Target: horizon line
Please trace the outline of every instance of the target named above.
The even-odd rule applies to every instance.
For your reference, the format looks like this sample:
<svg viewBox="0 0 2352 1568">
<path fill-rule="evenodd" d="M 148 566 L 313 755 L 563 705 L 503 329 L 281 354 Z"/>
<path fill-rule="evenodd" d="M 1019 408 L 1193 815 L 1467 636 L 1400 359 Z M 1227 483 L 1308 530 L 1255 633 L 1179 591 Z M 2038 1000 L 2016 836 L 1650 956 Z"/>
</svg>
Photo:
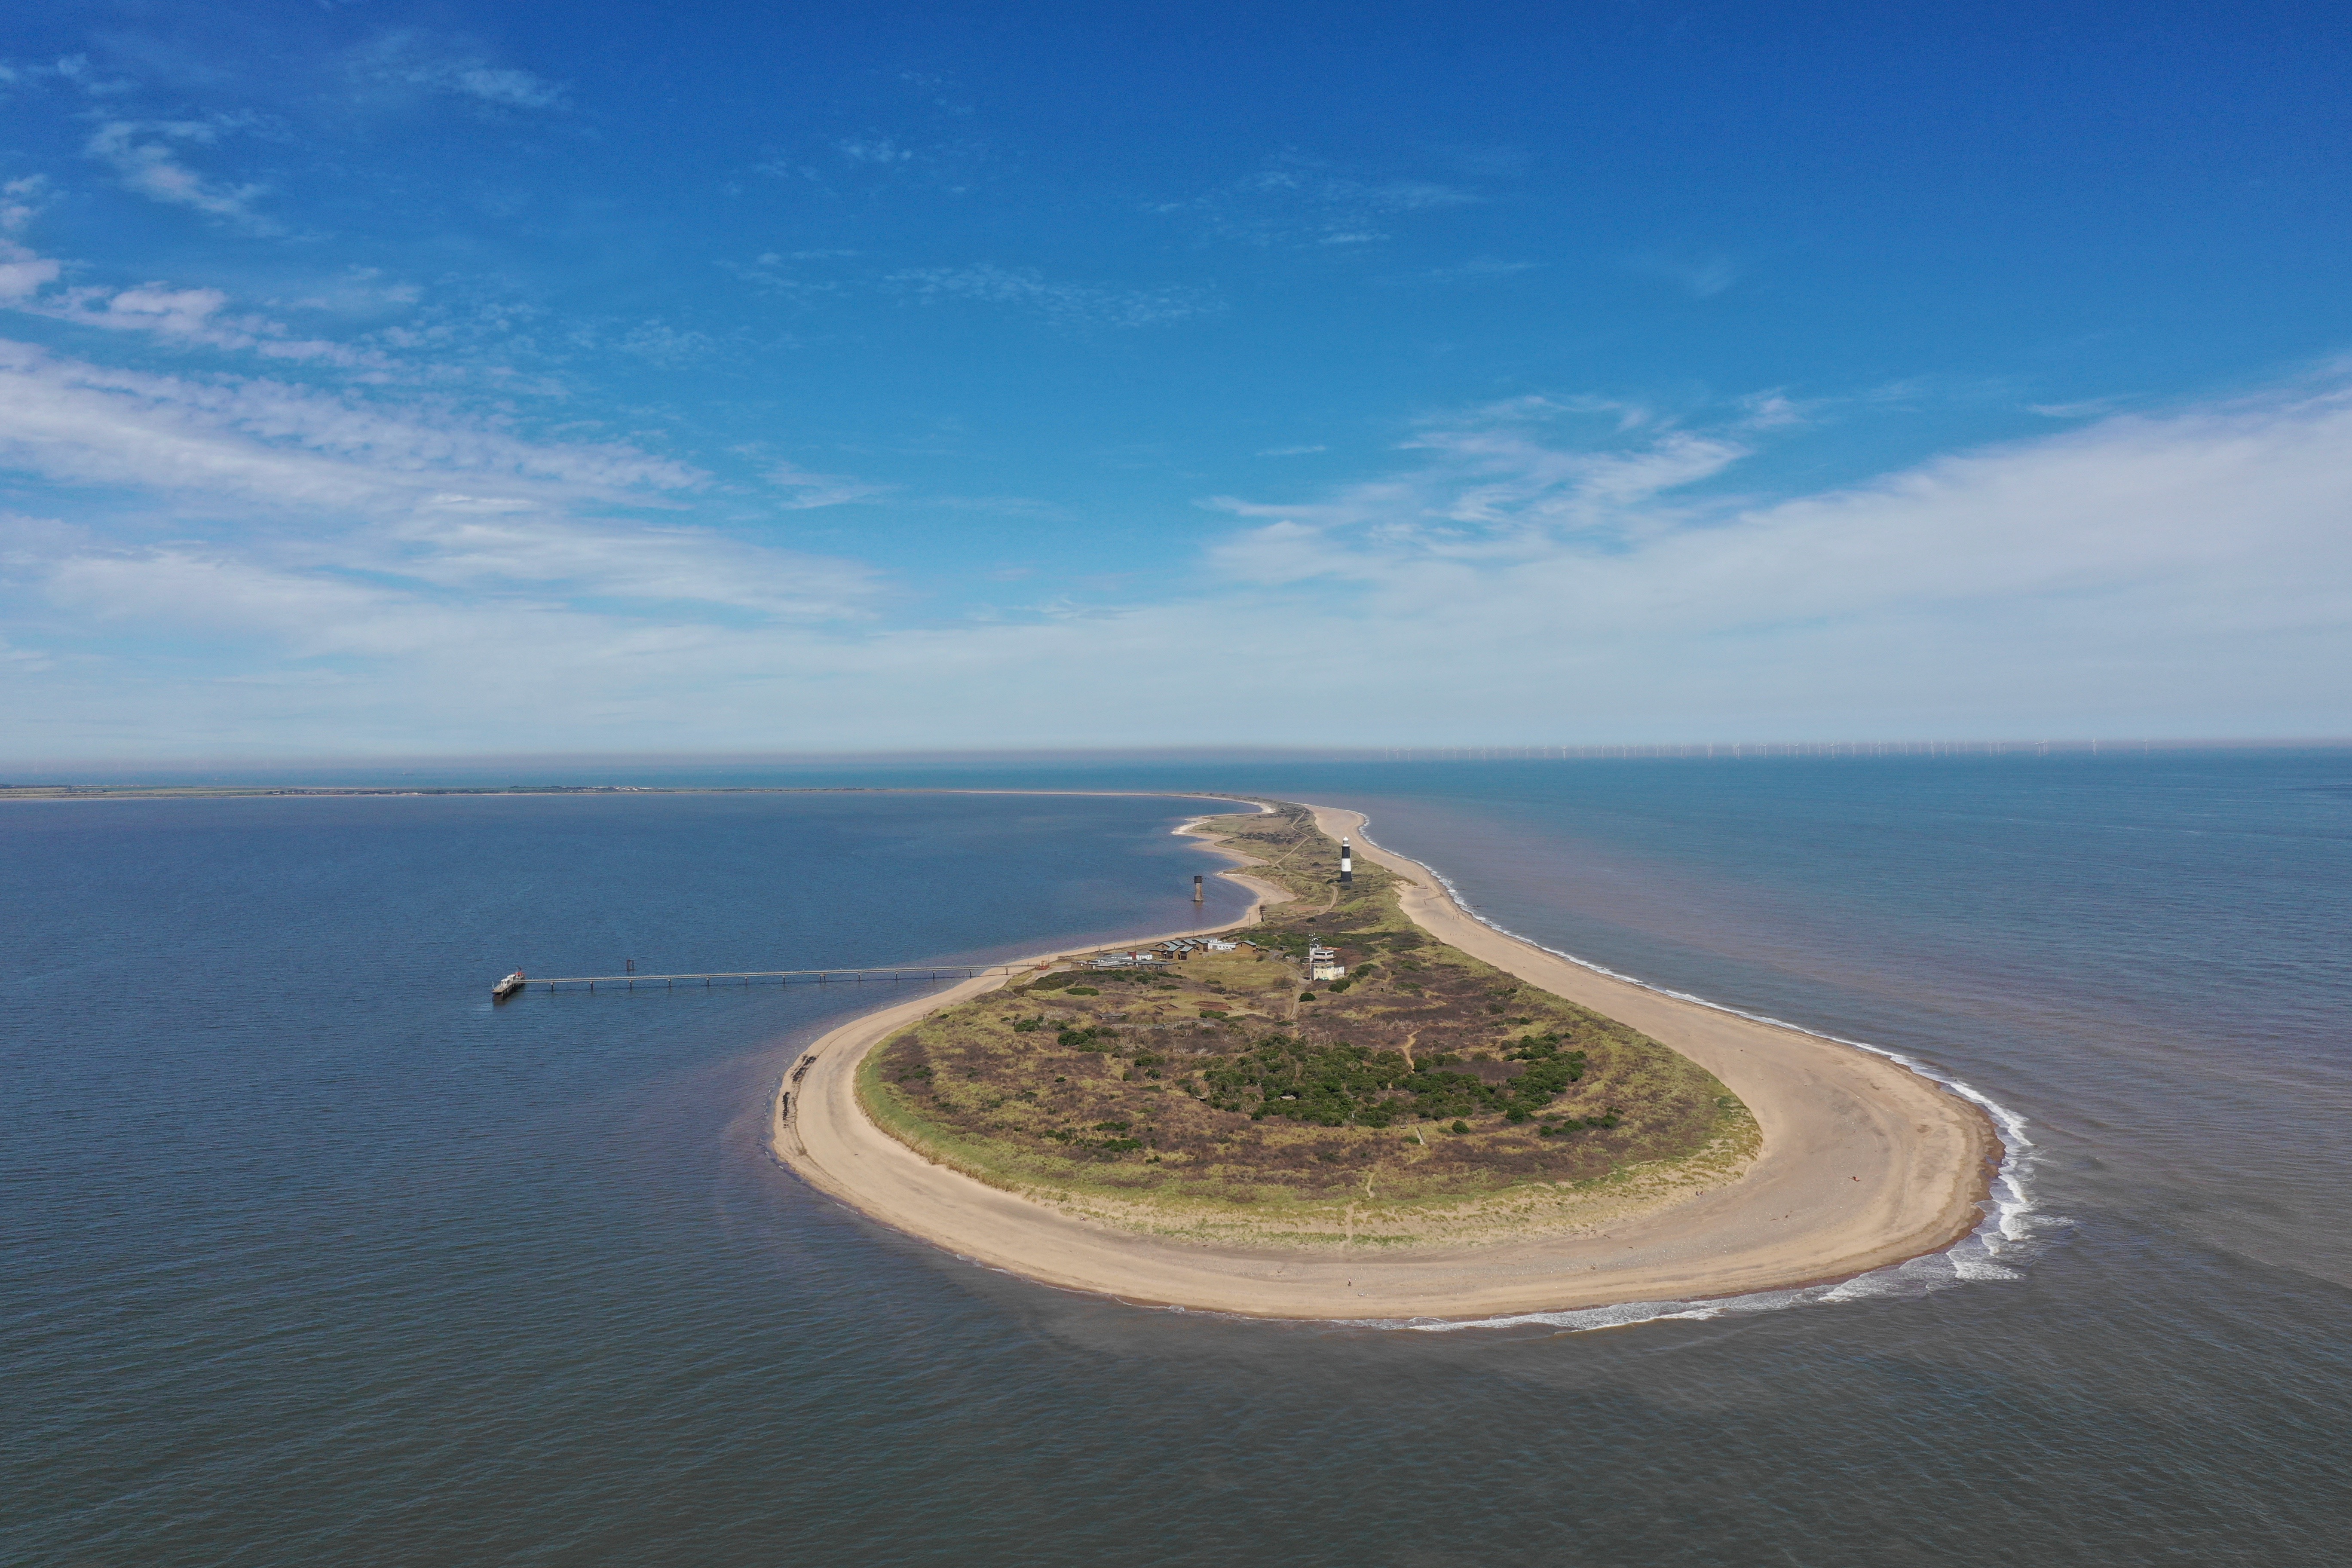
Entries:
<svg viewBox="0 0 2352 1568">
<path fill-rule="evenodd" d="M 2352 749 L 2352 736 L 2292 737 L 1999 738 L 1903 740 L 1715 741 L 1387 746 L 1371 745 L 1302 746 L 1229 745 L 874 750 L 830 752 L 606 752 L 310 753 L 0 760 L 0 790 L 101 786 L 88 774 L 147 775 L 320 770 L 341 773 L 461 767 L 510 769 L 707 769 L 715 767 L 819 769 L 887 766 L 1061 765 L 1298 762 L 1522 762 L 1815 759 L 1832 760 L 1978 755 L 2122 754 Z M 85 776 L 42 779 L 43 773 Z"/>
</svg>

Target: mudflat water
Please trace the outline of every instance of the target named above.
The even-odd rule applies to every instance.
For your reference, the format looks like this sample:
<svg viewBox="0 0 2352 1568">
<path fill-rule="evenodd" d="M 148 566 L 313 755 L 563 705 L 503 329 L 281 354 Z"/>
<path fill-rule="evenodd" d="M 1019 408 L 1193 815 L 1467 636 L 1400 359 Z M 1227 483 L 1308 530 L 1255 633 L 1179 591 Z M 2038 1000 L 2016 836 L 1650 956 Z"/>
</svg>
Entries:
<svg viewBox="0 0 2352 1568">
<path fill-rule="evenodd" d="M 874 987 L 604 992 L 487 1001 L 496 974 L 963 961 L 1190 925 L 1200 853 L 1167 831 L 1198 807 L 1173 796 L 828 794 L 61 803 L 0 808 L 0 1177 L 1 1561 L 60 1563 L 2333 1563 L 2352 1556 L 2352 1235 L 2341 1202 L 2351 1179 L 2352 754 L 2310 754 L 1188 766 L 709 776 L 698 782 L 1260 791 L 1365 808 L 1376 838 L 1434 865 L 1496 924 L 1645 981 L 1914 1056 L 2025 1119 L 2008 1233 L 1969 1268 L 1925 1266 L 1798 1298 L 1465 1327 L 1249 1323 L 1071 1296 L 979 1269 L 876 1226 L 796 1184 L 760 1147 L 767 1094 L 799 1045 L 877 996 Z"/>
</svg>

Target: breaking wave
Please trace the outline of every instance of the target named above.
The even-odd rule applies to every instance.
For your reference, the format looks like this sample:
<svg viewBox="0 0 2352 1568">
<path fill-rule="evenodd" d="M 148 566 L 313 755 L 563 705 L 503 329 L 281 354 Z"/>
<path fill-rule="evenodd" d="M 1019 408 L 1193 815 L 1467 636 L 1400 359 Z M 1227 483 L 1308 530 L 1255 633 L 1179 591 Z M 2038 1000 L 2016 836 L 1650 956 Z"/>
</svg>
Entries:
<svg viewBox="0 0 2352 1568">
<path fill-rule="evenodd" d="M 2071 1220 L 2044 1212 L 2032 1184 L 2039 1156 L 2025 1118 L 1957 1077 L 1900 1051 L 1816 1030 L 1651 983 L 1541 942 L 1485 916 L 1443 872 L 1419 861 L 1465 915 L 1492 930 L 1601 975 L 1684 1002 L 1873 1053 L 1937 1083 L 1982 1109 L 1992 1121 L 2003 1152 L 1985 1202 L 1986 1216 L 1971 1233 L 1945 1249 L 1833 1283 L 1708 1300 L 1631 1302 L 1580 1310 L 1506 1315 L 1475 1320 L 1397 1319 L 1360 1320 L 1364 1326 L 1435 1332 L 1516 1327 L 1546 1327 L 1577 1332 L 1667 1320 L 1704 1321 L 1802 1306 L 1919 1296 L 1972 1281 L 2013 1279 Z M 1360 833 L 1372 845 L 1368 818 Z"/>
</svg>

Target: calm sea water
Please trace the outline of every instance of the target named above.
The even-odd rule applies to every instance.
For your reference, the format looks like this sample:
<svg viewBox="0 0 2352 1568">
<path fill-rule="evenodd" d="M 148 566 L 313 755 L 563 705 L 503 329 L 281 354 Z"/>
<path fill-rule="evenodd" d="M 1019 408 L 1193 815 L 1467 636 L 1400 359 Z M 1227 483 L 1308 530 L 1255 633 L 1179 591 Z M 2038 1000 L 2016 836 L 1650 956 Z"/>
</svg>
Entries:
<svg viewBox="0 0 2352 1568">
<path fill-rule="evenodd" d="M 858 782 L 1268 791 L 1366 808 L 1378 838 L 1434 864 L 1498 924 L 1654 983 L 1918 1056 L 2026 1117 L 2031 1225 L 2003 1268 L 1789 1307 L 1591 1331 L 1542 1322 L 1457 1331 L 1241 1322 L 1070 1296 L 982 1270 L 880 1229 L 800 1186 L 760 1151 L 765 1096 L 795 1047 L 874 995 L 853 987 L 485 997 L 497 973 L 859 964 L 988 955 L 1189 924 L 1198 853 L 1165 831 L 1195 808 L 1171 798 L 898 795 L 212 801 L 19 805 L 0 812 L 0 1063 L 5 1061 L 0 1559 L 28 1563 L 2338 1563 L 2350 1554 L 2352 1068 L 2344 936 L 2352 912 L 2352 755 L 2100 758 L 1253 766 L 857 773 Z"/>
</svg>

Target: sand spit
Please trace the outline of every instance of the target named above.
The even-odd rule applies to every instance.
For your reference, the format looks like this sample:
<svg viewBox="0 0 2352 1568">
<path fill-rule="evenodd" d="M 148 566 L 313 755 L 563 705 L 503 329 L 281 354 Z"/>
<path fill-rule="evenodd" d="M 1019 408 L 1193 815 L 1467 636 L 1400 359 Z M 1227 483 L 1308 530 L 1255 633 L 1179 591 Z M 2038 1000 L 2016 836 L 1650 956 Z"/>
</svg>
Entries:
<svg viewBox="0 0 2352 1568">
<path fill-rule="evenodd" d="M 1316 806 L 1318 826 L 1405 879 L 1403 910 L 1432 935 L 1526 981 L 1632 1026 L 1710 1070 L 1755 1113 L 1763 1151 L 1738 1179 L 1584 1235 L 1549 1235 L 1454 1247 L 1292 1250 L 1184 1242 L 1113 1228 L 982 1184 L 930 1162 L 877 1126 L 856 1102 L 856 1067 L 868 1049 L 912 1020 L 1006 983 L 993 975 L 859 1016 L 822 1037 L 789 1070 L 772 1109 L 772 1142 L 777 1157 L 805 1179 L 871 1216 L 972 1260 L 1056 1286 L 1139 1302 L 1255 1316 L 1310 1319 L 1476 1318 L 1651 1300 L 1724 1297 L 1841 1279 L 1943 1248 L 1974 1229 L 2000 1145 L 1982 1111 L 1898 1064 L 1865 1051 L 1691 1003 L 1596 973 L 1498 931 L 1465 914 L 1426 868 L 1368 843 L 1360 813 Z M 1255 923 L 1259 906 L 1288 894 L 1229 869 L 1258 900 L 1239 925 Z"/>
</svg>

